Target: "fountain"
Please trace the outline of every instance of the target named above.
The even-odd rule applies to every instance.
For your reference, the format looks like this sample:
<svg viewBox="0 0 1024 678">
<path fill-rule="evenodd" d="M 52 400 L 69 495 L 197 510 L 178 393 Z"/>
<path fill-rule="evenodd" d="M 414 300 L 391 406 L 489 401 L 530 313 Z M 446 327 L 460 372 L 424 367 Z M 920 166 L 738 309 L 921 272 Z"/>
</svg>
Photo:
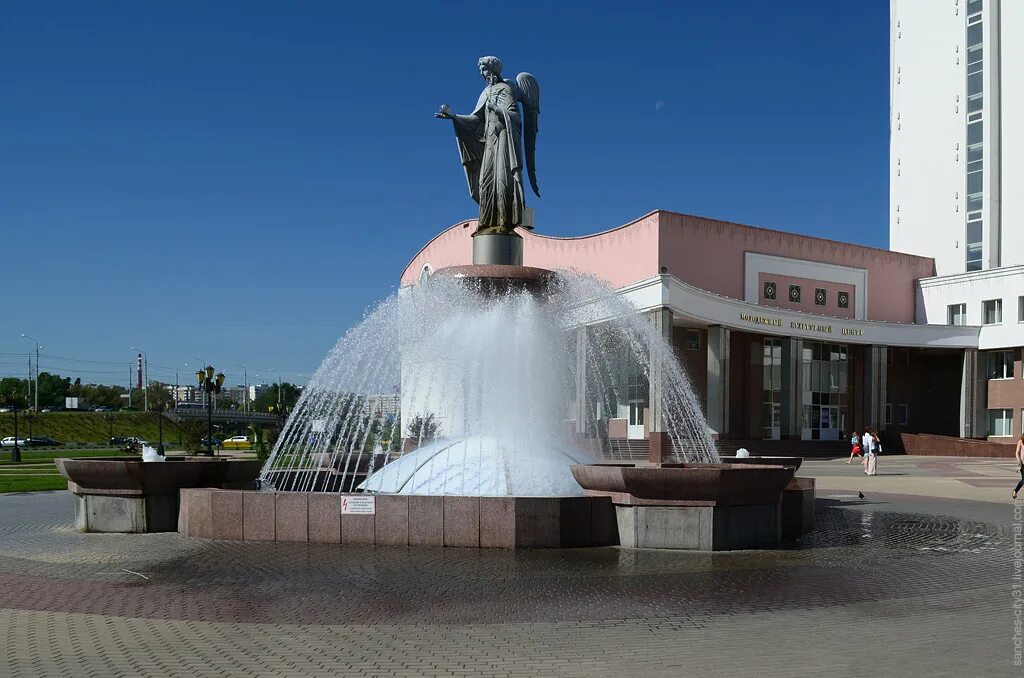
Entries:
<svg viewBox="0 0 1024 678">
<path fill-rule="evenodd" d="M 722 464 L 699 401 L 655 313 L 643 315 L 605 283 L 572 271 L 553 271 L 523 266 L 523 244 L 516 228 L 532 228 L 532 213 L 525 205 L 522 167 L 538 195 L 534 158 L 540 100 L 538 82 L 528 73 L 502 81 L 500 59 L 484 56 L 478 65 L 486 86 L 473 113 L 455 116 L 445 104 L 435 116 L 452 122 L 471 194 L 481 207 L 473 241 L 473 264 L 442 269 L 382 301 L 336 343 L 304 389 L 259 477 L 263 492 L 182 491 L 182 530 L 190 535 L 240 539 L 318 541 L 346 544 L 484 546 L 575 546 L 613 544 L 710 549 L 758 546 L 779 541 L 779 497 L 795 468 Z M 610 421 L 627 418 L 649 438 L 654 467 L 606 466 L 616 452 Z"/>
</svg>

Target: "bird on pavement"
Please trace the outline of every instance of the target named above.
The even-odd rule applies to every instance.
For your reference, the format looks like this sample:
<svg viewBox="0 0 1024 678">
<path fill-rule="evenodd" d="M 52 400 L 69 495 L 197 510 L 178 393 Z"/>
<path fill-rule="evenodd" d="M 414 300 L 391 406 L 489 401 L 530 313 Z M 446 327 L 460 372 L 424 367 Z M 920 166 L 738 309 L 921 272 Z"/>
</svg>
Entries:
<svg viewBox="0 0 1024 678">
<path fill-rule="evenodd" d="M 858 498 L 860 499 L 864 499 L 865 497 L 865 496 L 862 492 L 858 492 Z"/>
</svg>

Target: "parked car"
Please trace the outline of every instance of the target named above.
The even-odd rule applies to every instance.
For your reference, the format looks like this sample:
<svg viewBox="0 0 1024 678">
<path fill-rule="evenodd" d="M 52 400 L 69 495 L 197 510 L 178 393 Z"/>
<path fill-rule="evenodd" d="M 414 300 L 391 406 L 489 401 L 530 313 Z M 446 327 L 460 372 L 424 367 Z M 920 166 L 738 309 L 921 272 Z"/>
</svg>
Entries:
<svg viewBox="0 0 1024 678">
<path fill-rule="evenodd" d="M 127 443 L 130 437 L 124 436 L 114 436 L 109 439 L 109 444 L 112 446 L 121 446 Z"/>
<path fill-rule="evenodd" d="M 223 441 L 217 437 L 213 437 L 212 440 L 208 437 L 204 437 L 201 442 L 201 445 L 204 449 L 208 447 L 223 448 Z"/>
<path fill-rule="evenodd" d="M 13 411 L 11 407 L 3 406 L 4 407 L 0 407 L 0 413 L 6 413 L 11 412 Z"/>
<path fill-rule="evenodd" d="M 27 444 L 27 440 L 22 438 L 15 439 L 15 436 L 4 437 L 0 442 L 0 447 L 8 447 L 23 446 Z"/>
<path fill-rule="evenodd" d="M 49 406 L 41 409 L 41 413 L 49 413 L 62 411 L 64 408 L 57 406 Z"/>
<path fill-rule="evenodd" d="M 107 406 L 99 406 L 92 408 L 93 413 L 94 412 L 112 412 L 114 408 Z"/>
<path fill-rule="evenodd" d="M 225 449 L 249 449 L 252 447 L 252 443 L 247 436 L 234 436 L 223 441 L 222 446 Z"/>
<path fill-rule="evenodd" d="M 57 446 L 64 444 L 52 438 L 43 436 L 29 438 L 26 444 L 30 447 Z"/>
</svg>

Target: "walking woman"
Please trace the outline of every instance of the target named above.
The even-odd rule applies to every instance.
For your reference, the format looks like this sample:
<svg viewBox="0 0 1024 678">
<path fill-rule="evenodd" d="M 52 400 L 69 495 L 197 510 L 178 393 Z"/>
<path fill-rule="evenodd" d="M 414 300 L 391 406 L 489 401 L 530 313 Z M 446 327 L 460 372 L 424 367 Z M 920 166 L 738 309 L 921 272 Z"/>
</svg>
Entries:
<svg viewBox="0 0 1024 678">
<path fill-rule="evenodd" d="M 1012 498 L 1016 499 L 1019 491 L 1024 484 L 1024 436 L 1023 434 L 1016 445 L 1015 456 L 1018 466 L 1018 470 L 1020 474 L 1021 478 L 1012 493 Z"/>
<path fill-rule="evenodd" d="M 859 435 L 854 431 L 851 436 L 850 442 L 851 446 L 851 454 L 849 460 L 845 463 L 850 464 L 855 456 L 859 456 L 862 454 L 861 439 Z"/>
</svg>

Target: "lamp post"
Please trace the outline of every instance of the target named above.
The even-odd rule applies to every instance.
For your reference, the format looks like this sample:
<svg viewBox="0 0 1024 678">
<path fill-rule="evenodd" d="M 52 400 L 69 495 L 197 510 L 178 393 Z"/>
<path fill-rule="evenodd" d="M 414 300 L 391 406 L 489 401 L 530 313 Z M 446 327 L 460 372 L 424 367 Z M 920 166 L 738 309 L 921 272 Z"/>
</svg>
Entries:
<svg viewBox="0 0 1024 678">
<path fill-rule="evenodd" d="M 115 418 L 113 414 L 106 414 L 104 417 L 108 424 L 108 442 L 112 445 L 112 441 L 113 437 L 112 432 L 112 426 Z"/>
<path fill-rule="evenodd" d="M 14 416 L 14 446 L 11 452 L 11 463 L 21 463 L 21 454 L 19 445 L 18 426 L 18 410 L 17 401 L 18 395 L 16 391 L 12 390 L 10 396 L 11 405 Z"/>
<path fill-rule="evenodd" d="M 212 415 L 212 395 L 220 392 L 226 376 L 222 373 L 215 373 L 215 368 L 208 365 L 205 369 L 196 371 L 196 375 L 198 384 L 205 394 L 206 406 L 208 417 L 208 426 L 207 449 L 204 453 L 208 456 L 213 456 L 213 443 L 212 438 L 213 434 Z"/>
<path fill-rule="evenodd" d="M 243 396 L 243 413 L 248 412 L 249 391 L 248 384 L 247 374 L 247 370 L 246 366 L 239 364 L 235 363 L 234 365 L 242 368 L 244 377 L 243 378 L 244 398 Z"/>
<path fill-rule="evenodd" d="M 34 380 L 35 384 L 34 405 L 34 410 L 38 413 L 39 405 L 38 381 L 39 371 L 39 352 L 42 347 L 37 340 L 23 333 L 20 336 L 33 342 L 35 346 L 36 359 Z"/>
<path fill-rule="evenodd" d="M 163 440 L 162 425 L 164 417 L 164 405 L 161 403 L 157 405 L 159 439 L 157 451 L 160 456 L 165 456 L 165 449 Z"/>
</svg>

